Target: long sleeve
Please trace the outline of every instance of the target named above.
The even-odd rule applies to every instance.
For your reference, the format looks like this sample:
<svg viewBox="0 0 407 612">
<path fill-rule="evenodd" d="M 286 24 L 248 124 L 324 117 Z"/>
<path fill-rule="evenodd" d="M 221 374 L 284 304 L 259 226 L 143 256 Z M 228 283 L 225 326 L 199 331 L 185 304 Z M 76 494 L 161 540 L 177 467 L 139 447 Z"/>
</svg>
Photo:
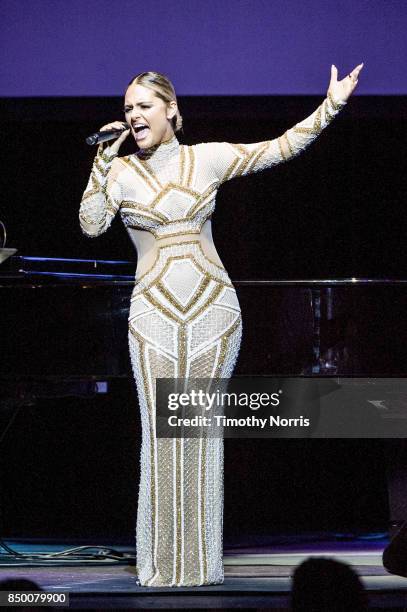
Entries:
<svg viewBox="0 0 407 612">
<path fill-rule="evenodd" d="M 289 160 L 298 155 L 310 145 L 346 104 L 346 102 L 335 101 L 329 93 L 327 97 L 323 102 L 310 116 L 285 132 L 282 136 L 269 141 L 247 144 L 235 144 L 223 142 L 204 143 L 205 151 L 208 161 L 220 184 L 235 177 L 251 174 Z"/>
<path fill-rule="evenodd" d="M 109 153 L 109 147 L 104 150 L 100 144 L 94 160 L 88 184 L 84 192 L 81 202 L 79 212 L 79 221 L 82 232 L 89 237 L 97 237 L 109 228 L 113 219 L 120 207 L 121 199 L 121 189 L 119 183 L 115 180 L 114 161 L 117 155 Z"/>
</svg>

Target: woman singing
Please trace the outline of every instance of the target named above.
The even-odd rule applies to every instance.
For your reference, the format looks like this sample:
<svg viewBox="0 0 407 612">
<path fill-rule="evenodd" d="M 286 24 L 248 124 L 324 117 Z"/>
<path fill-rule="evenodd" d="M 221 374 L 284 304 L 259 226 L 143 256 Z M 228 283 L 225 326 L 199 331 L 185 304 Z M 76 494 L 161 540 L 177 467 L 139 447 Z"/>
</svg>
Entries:
<svg viewBox="0 0 407 612">
<path fill-rule="evenodd" d="M 251 144 L 203 143 L 191 146 L 181 145 L 175 135 L 182 123 L 173 86 L 163 74 L 147 71 L 133 78 L 125 92 L 124 111 L 128 128 L 107 148 L 99 147 L 80 207 L 79 217 L 82 230 L 87 236 L 95 237 L 107 230 L 118 210 L 137 251 L 138 262 L 128 321 L 130 354 L 138 394 L 142 425 L 141 471 L 136 534 L 138 580 L 144 586 L 185 586 L 219 584 L 224 578 L 222 558 L 223 492 L 223 438 L 157 438 L 155 431 L 155 379 L 160 378 L 228 378 L 232 375 L 240 347 L 242 328 L 241 312 L 235 290 L 213 244 L 210 220 L 219 186 L 229 179 L 254 173 L 290 159 L 308 147 L 343 107 L 356 86 L 363 64 L 359 64 L 344 80 L 337 81 L 337 69 L 333 65 L 326 99 L 309 117 L 273 140 Z M 130 132 L 137 144 L 137 153 L 118 158 L 119 148 Z M 102 130 L 123 129 L 123 122 L 117 121 L 104 126 Z"/>
</svg>

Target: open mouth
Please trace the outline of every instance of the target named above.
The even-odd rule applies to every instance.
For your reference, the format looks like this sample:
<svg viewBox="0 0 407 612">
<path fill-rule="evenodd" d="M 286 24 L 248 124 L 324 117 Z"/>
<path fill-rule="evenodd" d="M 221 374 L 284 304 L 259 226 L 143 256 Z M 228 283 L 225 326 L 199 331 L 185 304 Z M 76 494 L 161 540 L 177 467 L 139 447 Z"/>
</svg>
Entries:
<svg viewBox="0 0 407 612">
<path fill-rule="evenodd" d="M 132 126 L 135 134 L 136 139 L 139 140 L 143 139 L 148 133 L 149 129 L 149 127 L 143 124 L 137 124 Z"/>
</svg>

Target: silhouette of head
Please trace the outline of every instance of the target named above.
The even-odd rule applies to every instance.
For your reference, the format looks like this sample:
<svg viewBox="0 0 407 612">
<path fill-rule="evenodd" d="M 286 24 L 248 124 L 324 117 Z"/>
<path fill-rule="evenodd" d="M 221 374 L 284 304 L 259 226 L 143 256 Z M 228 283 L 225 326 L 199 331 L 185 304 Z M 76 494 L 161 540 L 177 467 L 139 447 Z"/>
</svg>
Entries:
<svg viewBox="0 0 407 612">
<path fill-rule="evenodd" d="M 293 612 L 363 612 L 368 610 L 367 597 L 362 584 L 356 574 L 347 564 L 330 559 L 322 558 L 308 558 L 294 571 L 291 602 Z"/>
</svg>

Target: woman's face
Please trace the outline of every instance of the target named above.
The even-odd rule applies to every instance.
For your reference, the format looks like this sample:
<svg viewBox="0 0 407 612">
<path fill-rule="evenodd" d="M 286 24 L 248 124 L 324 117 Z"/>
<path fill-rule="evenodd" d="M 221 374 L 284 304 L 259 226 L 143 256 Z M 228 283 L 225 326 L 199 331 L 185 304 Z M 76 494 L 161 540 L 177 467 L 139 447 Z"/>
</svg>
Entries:
<svg viewBox="0 0 407 612">
<path fill-rule="evenodd" d="M 163 141 L 170 139 L 174 133 L 171 122 L 171 118 L 176 114 L 177 106 L 175 101 L 167 104 L 155 94 L 153 90 L 138 84 L 132 84 L 127 90 L 125 96 L 124 108 L 126 121 L 131 127 L 132 134 L 138 146 L 143 149 L 152 147 L 159 144 Z"/>
</svg>

